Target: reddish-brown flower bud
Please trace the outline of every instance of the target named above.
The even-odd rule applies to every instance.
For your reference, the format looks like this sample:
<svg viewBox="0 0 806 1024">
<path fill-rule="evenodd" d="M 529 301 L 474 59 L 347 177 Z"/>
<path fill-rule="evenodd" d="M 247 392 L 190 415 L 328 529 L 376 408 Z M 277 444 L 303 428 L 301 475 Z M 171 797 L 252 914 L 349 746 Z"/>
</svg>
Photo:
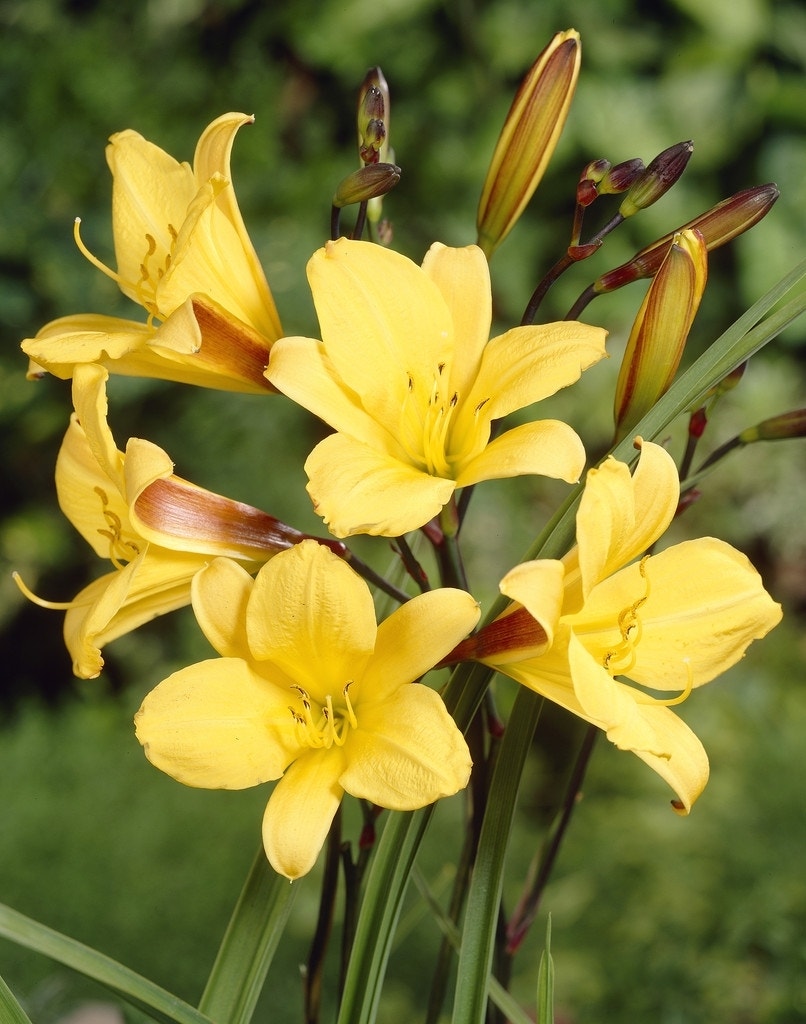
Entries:
<svg viewBox="0 0 806 1024">
<path fill-rule="evenodd" d="M 376 163 L 367 165 L 345 177 L 338 186 L 332 201 L 333 206 L 340 208 L 349 205 L 363 202 L 384 195 L 389 191 L 399 182 L 401 171 L 399 167 L 388 163 Z"/>
<path fill-rule="evenodd" d="M 806 436 L 806 408 L 802 408 L 767 419 L 752 427 L 746 429 L 738 435 L 741 444 L 746 444 L 761 440 L 777 440 L 802 437 Z"/>
<path fill-rule="evenodd" d="M 598 188 L 599 194 L 619 194 L 632 187 L 639 177 L 645 170 L 644 162 L 639 158 L 635 158 L 620 163 L 609 169 L 600 182 Z"/>
<path fill-rule="evenodd" d="M 593 284 L 592 289 L 596 295 L 614 290 L 634 281 L 655 275 L 675 234 L 688 228 L 695 228 L 702 234 L 709 252 L 725 244 L 753 226 L 767 214 L 779 196 L 779 190 L 773 183 L 742 190 L 641 250 L 628 262 L 604 274 Z"/>
<path fill-rule="evenodd" d="M 637 175 L 620 206 L 619 213 L 626 218 L 651 205 L 663 196 L 676 182 L 684 171 L 693 151 L 693 143 L 689 140 L 671 146 L 655 157 L 645 169 Z"/>
</svg>

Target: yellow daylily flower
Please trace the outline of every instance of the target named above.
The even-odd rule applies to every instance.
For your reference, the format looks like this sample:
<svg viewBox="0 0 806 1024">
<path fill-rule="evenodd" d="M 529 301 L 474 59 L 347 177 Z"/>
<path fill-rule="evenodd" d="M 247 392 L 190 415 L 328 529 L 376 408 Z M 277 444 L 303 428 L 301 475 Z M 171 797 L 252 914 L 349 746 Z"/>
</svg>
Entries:
<svg viewBox="0 0 806 1024">
<path fill-rule="evenodd" d="M 507 633 L 493 623 L 504 641 L 496 651 L 495 630 L 485 640 L 484 631 L 457 649 L 461 657 L 476 657 L 605 731 L 608 738 L 621 749 L 633 751 L 671 785 L 677 794 L 673 808 L 687 814 L 708 780 L 708 758 L 698 738 L 671 709 L 694 689 L 712 680 L 741 659 L 752 640 L 761 638 L 781 620 L 781 607 L 771 599 L 747 558 L 728 544 L 710 537 L 683 542 L 650 556 L 643 555 L 665 531 L 678 508 L 679 484 L 675 463 L 662 447 L 645 442 L 633 477 L 626 465 L 610 457 L 600 468 L 591 470 L 577 516 L 577 545 L 562 561 L 540 560 L 518 565 L 500 582 L 501 591 L 516 602 L 502 617 L 516 616 L 517 627 Z M 533 618 L 531 636 L 523 625 L 524 609 Z M 652 695 L 651 691 L 678 692 L 669 698 Z"/>
<path fill-rule="evenodd" d="M 255 508 L 202 489 L 174 475 L 172 461 L 160 447 L 141 439 L 130 439 L 125 454 L 117 449 L 107 422 L 106 370 L 98 365 L 77 365 L 72 385 L 75 409 L 56 462 L 56 489 L 61 510 L 100 557 L 111 560 L 114 570 L 91 583 L 67 604 L 56 604 L 36 599 L 18 579 L 23 592 L 42 605 L 66 610 L 64 636 L 76 676 L 94 679 L 103 668 L 102 646 L 159 615 L 189 604 L 191 579 L 212 557 L 228 555 L 254 568 L 305 536 Z"/>
<path fill-rule="evenodd" d="M 136 717 L 137 735 L 151 763 L 177 780 L 193 787 L 242 789 L 280 778 L 270 797 L 263 820 L 263 839 L 267 857 L 276 871 L 292 880 L 307 873 L 315 862 L 344 792 L 390 809 L 411 810 L 457 792 L 467 784 L 471 766 L 469 749 L 438 694 L 426 685 L 411 685 L 472 629 L 478 618 L 478 605 L 468 593 L 448 588 L 415 596 L 377 626 L 372 597 L 366 584 L 338 556 L 312 541 L 305 541 L 263 566 L 254 580 L 231 559 L 216 559 L 193 579 L 193 606 L 201 628 L 220 656 L 180 670 L 163 681 L 147 696 Z"/>
<path fill-rule="evenodd" d="M 368 243 L 341 238 L 315 253 L 307 267 L 323 339 L 282 338 L 273 346 L 267 377 L 280 390 L 337 430 L 314 448 L 305 465 L 314 506 L 336 536 L 364 533 L 394 537 L 423 526 L 451 500 L 455 490 L 483 480 L 536 473 L 575 482 L 584 466 L 584 447 L 575 432 L 563 422 L 548 420 L 519 425 L 490 441 L 492 422 L 544 398 L 579 379 L 580 372 L 603 357 L 606 331 L 576 322 L 517 327 L 490 341 L 491 301 L 489 270 L 481 248 L 432 246 L 421 267 L 396 252 Z"/>
<path fill-rule="evenodd" d="M 76 229 L 77 243 L 90 261 L 119 284 L 120 290 L 148 312 L 147 323 L 85 313 L 53 321 L 21 346 L 31 360 L 29 376 L 36 377 L 47 371 L 67 379 L 76 364 L 96 361 L 116 373 L 163 378 L 229 390 L 264 392 L 268 389 L 263 375 L 271 345 L 282 333 L 274 301 L 239 211 L 230 176 L 230 153 L 237 129 L 253 120 L 248 114 L 228 113 L 211 122 L 198 141 L 193 166 L 179 162 L 132 130 L 112 135 L 106 157 L 113 175 L 113 232 L 118 271 L 112 271 L 86 250 Z"/>
</svg>

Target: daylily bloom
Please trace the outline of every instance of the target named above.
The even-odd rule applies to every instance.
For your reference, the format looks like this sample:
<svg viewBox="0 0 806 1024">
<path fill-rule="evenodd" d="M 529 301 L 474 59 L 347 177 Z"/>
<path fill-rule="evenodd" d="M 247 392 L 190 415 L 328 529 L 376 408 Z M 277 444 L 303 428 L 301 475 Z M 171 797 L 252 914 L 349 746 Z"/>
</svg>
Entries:
<svg viewBox="0 0 806 1024">
<path fill-rule="evenodd" d="M 210 124 L 198 141 L 193 166 L 179 162 L 132 130 L 112 135 L 106 157 L 113 175 L 113 226 L 117 271 L 113 271 L 88 252 L 76 230 L 76 241 L 87 258 L 148 313 L 147 323 L 93 314 L 80 314 L 55 320 L 21 345 L 32 360 L 28 376 L 40 376 L 44 370 L 67 379 L 77 364 L 97 361 L 115 373 L 163 378 L 228 390 L 266 392 L 264 373 L 271 344 L 282 332 L 273 299 L 242 219 L 230 179 L 230 153 L 237 129 L 253 120 L 248 114 L 227 113 Z"/>
<path fill-rule="evenodd" d="M 660 446 L 644 442 L 634 477 L 626 465 L 611 458 L 589 473 L 577 517 L 577 544 L 562 561 L 540 559 L 517 566 L 501 581 L 500 590 L 514 601 L 485 639 L 485 630 L 461 645 L 446 662 L 474 656 L 600 728 L 618 748 L 633 751 L 671 785 L 679 798 L 671 803 L 678 812 L 687 814 L 708 780 L 708 758 L 698 738 L 670 708 L 738 662 L 753 639 L 760 639 L 781 620 L 781 610 L 764 589 L 760 578 L 745 556 L 721 540 L 706 538 L 683 542 L 635 561 L 662 536 L 676 512 L 680 487 L 673 459 Z M 677 691 L 676 697 L 653 696 L 650 691 Z M 516 620 L 511 631 L 500 628 L 507 616 Z"/>
<path fill-rule="evenodd" d="M 315 253 L 307 267 L 323 340 L 283 337 L 274 346 L 266 376 L 280 390 L 337 430 L 315 447 L 305 465 L 313 504 L 336 537 L 362 533 L 394 537 L 423 526 L 450 502 L 455 490 L 483 480 L 527 474 L 541 474 L 573 482 L 579 477 L 585 457 L 581 441 L 568 425 L 552 420 L 521 424 L 490 441 L 492 422 L 548 396 L 579 379 L 581 371 L 604 356 L 605 330 L 574 322 L 517 327 L 490 341 L 491 301 L 489 270 L 481 248 L 432 246 L 421 267 L 396 252 L 368 243 L 341 238 Z"/>
<path fill-rule="evenodd" d="M 195 486 L 173 474 L 173 463 L 161 448 L 143 439 L 130 439 L 125 454 L 117 449 L 107 422 L 106 369 L 93 364 L 76 367 L 73 383 L 74 412 L 56 462 L 56 487 L 61 510 L 100 557 L 111 560 L 114 570 L 87 585 L 73 600 L 63 605 L 39 600 L 18 580 L 27 596 L 45 606 L 66 610 L 64 634 L 76 676 L 95 678 L 103 668 L 102 646 L 159 615 L 189 604 L 192 576 L 215 556 L 231 556 L 253 568 L 306 536 L 252 507 Z"/>
<path fill-rule="evenodd" d="M 254 580 L 231 559 L 217 559 L 193 579 L 193 607 L 202 630 L 221 657 L 184 668 L 164 680 L 148 695 L 136 717 L 137 735 L 150 762 L 183 784 L 203 788 L 242 789 L 280 778 L 269 800 L 262 824 L 266 855 L 275 870 L 292 880 L 306 874 L 313 866 L 344 792 L 390 809 L 411 811 L 465 787 L 472 763 L 466 743 L 437 693 L 426 685 L 411 685 L 477 623 L 478 605 L 468 593 L 448 588 L 415 596 L 377 626 L 372 597 L 366 583 L 329 550 L 311 541 L 305 541 L 266 564 Z"/>
</svg>

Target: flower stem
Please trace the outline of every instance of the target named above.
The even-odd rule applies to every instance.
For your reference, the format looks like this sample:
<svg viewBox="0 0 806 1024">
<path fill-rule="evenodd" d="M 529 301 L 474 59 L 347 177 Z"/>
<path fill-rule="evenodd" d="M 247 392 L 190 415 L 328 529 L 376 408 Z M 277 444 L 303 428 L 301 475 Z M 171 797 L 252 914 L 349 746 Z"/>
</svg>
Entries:
<svg viewBox="0 0 806 1024">
<path fill-rule="evenodd" d="M 326 857 L 322 882 L 318 917 L 303 975 L 306 1024 L 316 1024 L 320 1018 L 323 972 L 326 952 L 332 927 L 338 882 L 341 840 L 341 806 L 334 817 L 328 837 Z"/>
<path fill-rule="evenodd" d="M 564 796 L 561 813 L 556 826 L 536 863 L 534 872 L 530 871 L 532 879 L 531 884 L 522 896 L 507 926 L 507 942 L 506 951 L 511 957 L 516 952 L 536 916 L 541 898 L 549 879 L 574 810 L 577 805 L 582 785 L 599 730 L 596 726 L 589 725 L 586 730 Z"/>
</svg>

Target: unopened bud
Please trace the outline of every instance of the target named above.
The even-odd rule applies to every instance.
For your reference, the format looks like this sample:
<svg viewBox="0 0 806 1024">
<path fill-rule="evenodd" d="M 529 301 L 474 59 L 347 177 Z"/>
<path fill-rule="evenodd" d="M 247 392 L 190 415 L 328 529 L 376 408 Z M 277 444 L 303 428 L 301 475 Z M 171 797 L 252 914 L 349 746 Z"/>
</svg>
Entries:
<svg viewBox="0 0 806 1024">
<path fill-rule="evenodd" d="M 643 162 L 639 157 L 620 163 L 609 169 L 599 184 L 599 194 L 619 194 L 632 187 L 639 177 L 646 169 Z"/>
<path fill-rule="evenodd" d="M 388 85 L 380 68 L 375 66 L 368 71 L 359 90 L 357 122 L 359 156 L 363 164 L 367 165 L 386 161 L 389 147 L 390 101 Z"/>
<path fill-rule="evenodd" d="M 635 178 L 619 208 L 619 213 L 626 218 L 653 204 L 665 194 L 676 182 L 684 171 L 693 151 L 693 144 L 690 140 L 671 146 L 655 157 L 645 169 Z"/>
<path fill-rule="evenodd" d="M 697 231 L 687 230 L 676 236 L 644 299 L 633 325 L 622 362 L 616 387 L 614 411 L 617 442 L 633 431 L 638 422 L 670 387 L 680 362 L 690 330 L 704 291 L 707 277 L 707 255 L 704 241 Z"/>
<path fill-rule="evenodd" d="M 524 78 L 512 104 L 494 152 L 481 195 L 477 216 L 478 243 L 489 259 L 517 221 L 543 175 L 563 128 L 578 77 L 581 56 L 579 34 L 573 29 L 556 34 Z"/>
<path fill-rule="evenodd" d="M 581 173 L 576 192 L 576 201 L 578 206 L 585 208 L 591 204 L 599 194 L 599 184 L 605 176 L 611 165 L 606 159 L 598 159 L 588 164 Z"/>
<path fill-rule="evenodd" d="M 333 198 L 333 206 L 340 208 L 349 205 L 363 202 L 384 195 L 394 187 L 399 181 L 401 172 L 400 168 L 392 164 L 384 163 L 376 163 L 367 165 L 349 175 L 342 180 L 337 188 Z"/>
<path fill-rule="evenodd" d="M 752 227 L 768 213 L 780 194 L 776 185 L 770 183 L 740 191 L 732 196 L 641 250 L 629 261 L 601 276 L 592 286 L 592 290 L 596 295 L 612 291 L 636 280 L 653 276 L 660 265 L 674 236 L 690 227 L 696 229 L 702 234 L 709 252 L 725 244 Z"/>
<path fill-rule="evenodd" d="M 738 436 L 741 444 L 746 444 L 761 440 L 777 440 L 802 437 L 806 436 L 806 409 L 802 408 L 767 419 L 756 425 L 741 432 Z"/>
</svg>

